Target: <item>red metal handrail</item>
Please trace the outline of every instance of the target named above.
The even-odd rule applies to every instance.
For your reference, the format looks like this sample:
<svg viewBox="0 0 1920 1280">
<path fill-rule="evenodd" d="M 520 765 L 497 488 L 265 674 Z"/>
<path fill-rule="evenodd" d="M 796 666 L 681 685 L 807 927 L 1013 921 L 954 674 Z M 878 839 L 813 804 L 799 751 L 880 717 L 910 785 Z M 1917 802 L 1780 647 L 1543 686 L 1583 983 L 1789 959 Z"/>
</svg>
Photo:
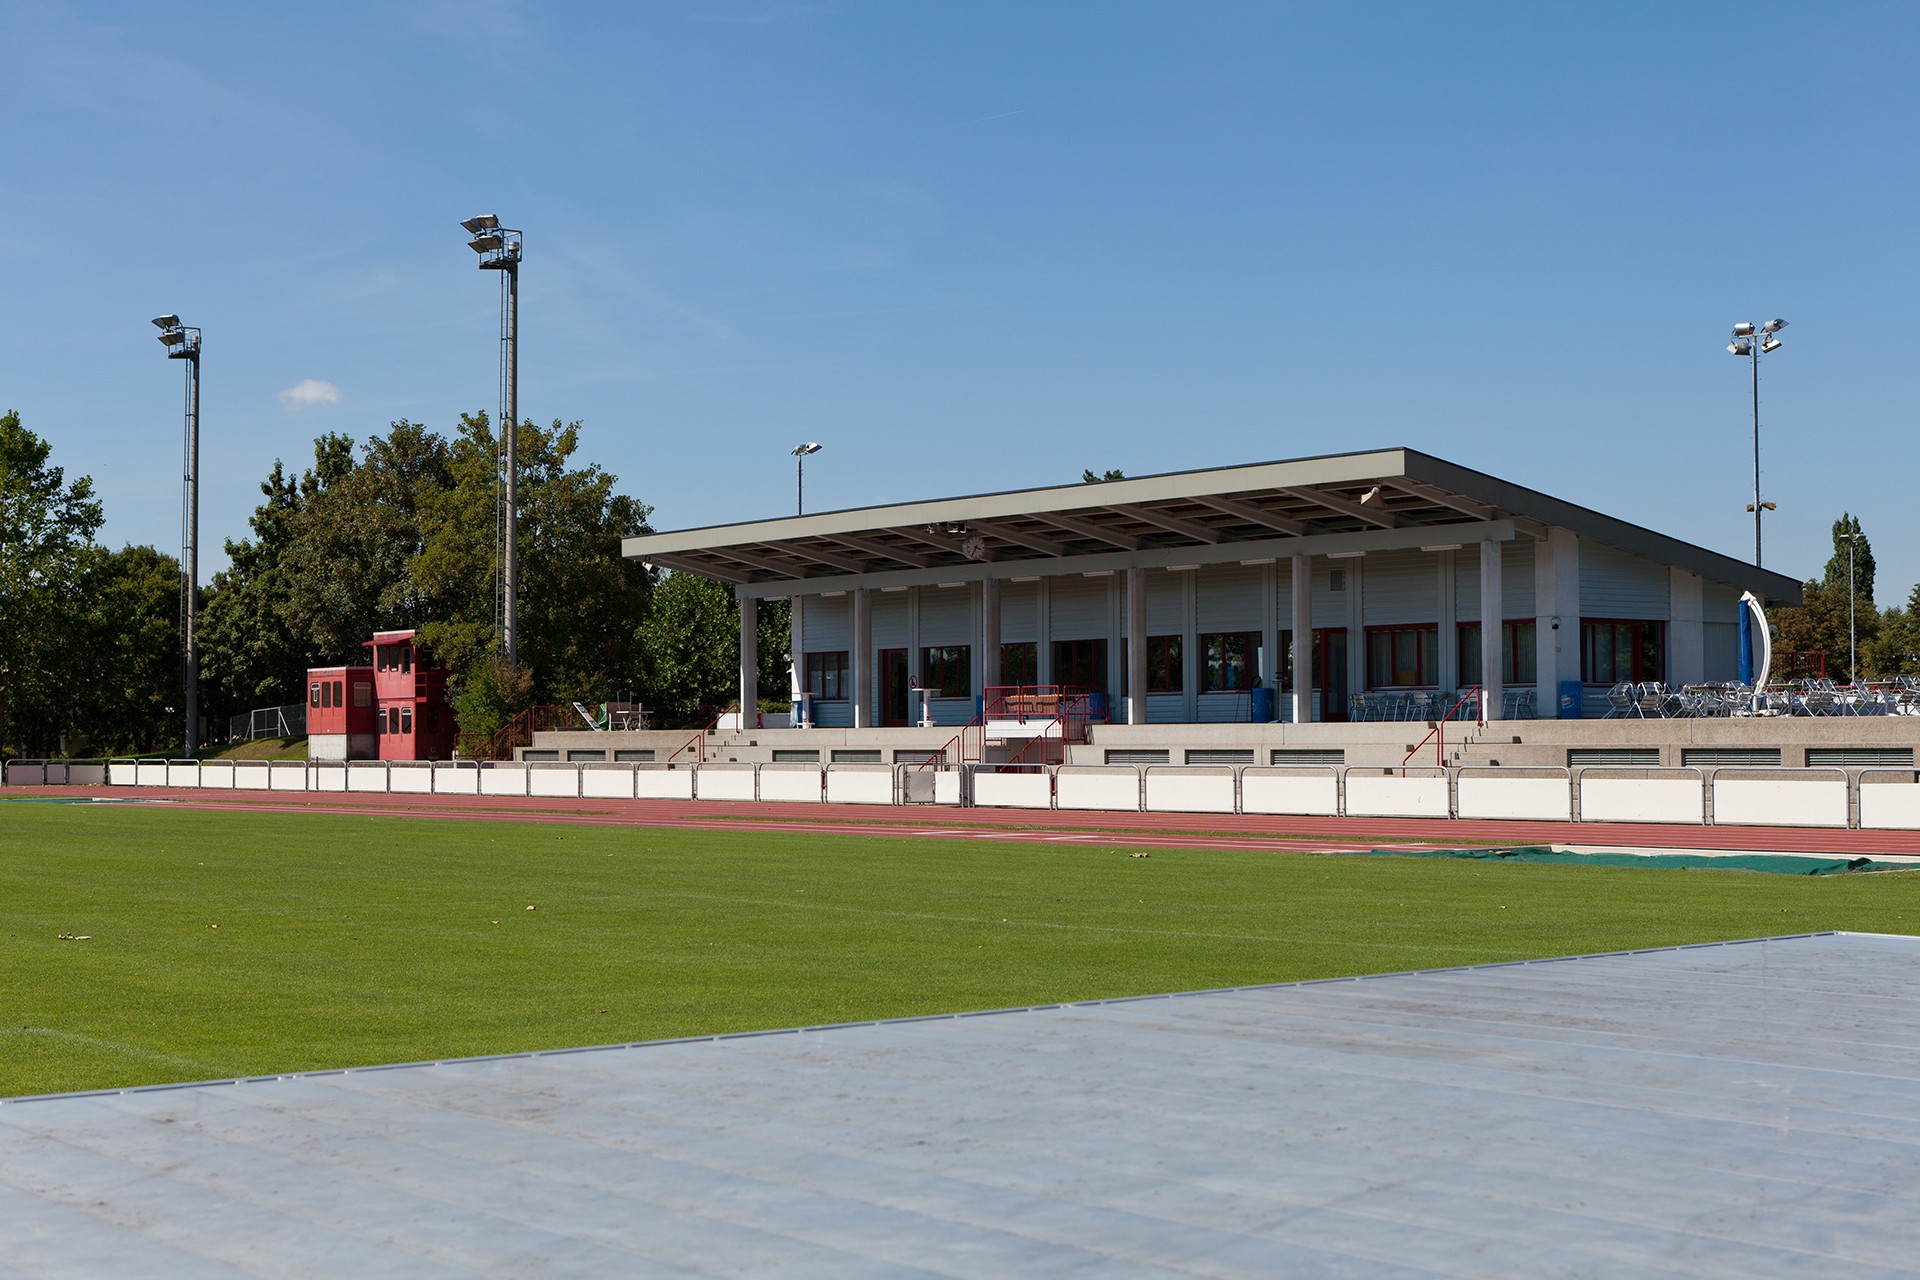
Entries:
<svg viewBox="0 0 1920 1280">
<path fill-rule="evenodd" d="M 478 735 L 461 735 L 463 749 L 469 758 L 477 760 L 500 760 L 510 758 L 515 748 L 530 746 L 535 733 L 558 729 L 571 722 L 572 708 L 549 705 L 537 705 L 523 709 L 506 724 L 482 741 L 478 741 Z"/>
<path fill-rule="evenodd" d="M 1403 759 L 1401 767 L 1404 775 L 1406 765 L 1428 740 L 1437 738 L 1436 747 L 1436 764 L 1444 768 L 1444 726 L 1452 716 L 1470 701 L 1480 700 L 1482 686 L 1476 685 L 1461 695 L 1454 705 L 1445 712 L 1428 732 L 1407 754 Z M 1484 704 L 1477 709 L 1477 721 L 1481 724 L 1485 723 Z"/>
</svg>

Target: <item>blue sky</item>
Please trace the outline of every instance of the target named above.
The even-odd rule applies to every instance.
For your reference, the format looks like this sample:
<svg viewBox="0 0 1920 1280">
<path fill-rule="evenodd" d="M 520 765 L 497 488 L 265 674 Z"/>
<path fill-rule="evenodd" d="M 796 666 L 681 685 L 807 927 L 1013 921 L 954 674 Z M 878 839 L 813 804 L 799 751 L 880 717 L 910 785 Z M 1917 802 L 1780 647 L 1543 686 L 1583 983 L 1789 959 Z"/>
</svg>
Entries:
<svg viewBox="0 0 1920 1280">
<path fill-rule="evenodd" d="M 1908 4 L 1550 6 L 1036 3 L 378 4 L 10 4 L 0 68 L 8 269 L 0 325 L 0 397 L 105 496 L 108 540 L 178 546 L 180 365 L 165 361 L 147 318 L 173 310 L 205 331 L 203 543 L 240 534 L 275 457 L 302 466 L 318 432 L 374 433 L 401 416 L 441 428 L 495 401 L 496 277 L 476 271 L 457 220 L 487 210 L 524 231 L 522 414 L 585 421 L 584 449 L 672 529 L 790 512 L 795 442 L 822 441 L 806 477 L 810 510 L 1068 481 L 1086 467 L 1144 473 L 1406 444 L 1745 558 L 1751 553 L 1749 371 L 1723 350 L 1733 321 L 1784 316 L 1793 324 L 1761 370 L 1768 567 L 1817 575 L 1841 510 L 1858 513 L 1878 555 L 1880 603 L 1901 603 L 1920 574 L 1920 509 L 1913 496 L 1916 151 L 1920 10 Z"/>
</svg>

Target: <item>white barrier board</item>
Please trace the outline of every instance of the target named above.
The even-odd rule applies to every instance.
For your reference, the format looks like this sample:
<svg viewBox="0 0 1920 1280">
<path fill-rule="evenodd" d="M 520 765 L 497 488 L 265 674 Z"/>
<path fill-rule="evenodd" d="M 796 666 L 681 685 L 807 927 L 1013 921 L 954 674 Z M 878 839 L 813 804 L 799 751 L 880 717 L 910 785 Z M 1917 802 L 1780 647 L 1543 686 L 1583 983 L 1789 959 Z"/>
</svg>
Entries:
<svg viewBox="0 0 1920 1280">
<path fill-rule="evenodd" d="M 144 786 L 162 786 L 166 784 L 168 767 L 165 762 L 151 761 L 141 761 L 136 766 L 136 784 Z"/>
<path fill-rule="evenodd" d="M 1423 776 L 1377 775 L 1350 771 L 1346 778 L 1346 813 L 1350 816 L 1447 818 L 1450 812 L 1448 779 L 1444 776 Z"/>
<path fill-rule="evenodd" d="M 631 799 L 634 793 L 635 770 L 631 768 L 588 768 L 581 772 L 581 793 L 583 797 L 600 798 Z"/>
<path fill-rule="evenodd" d="M 408 765 L 396 764 L 390 769 L 387 782 L 388 790 L 393 793 L 424 794 L 432 793 L 433 769 L 428 763 Z"/>
<path fill-rule="evenodd" d="M 1235 811 L 1235 780 L 1231 774 L 1208 773 L 1187 773 L 1170 769 L 1148 768 L 1145 777 L 1145 809 L 1150 812 L 1192 812 L 1231 813 Z"/>
<path fill-rule="evenodd" d="M 1920 830 L 1920 783 L 1883 783 L 1863 781 L 1859 788 L 1860 824 L 1862 828 Z"/>
<path fill-rule="evenodd" d="M 579 772 L 578 766 L 543 767 L 536 765 L 528 768 L 528 793 L 535 796 L 563 798 L 576 798 L 580 795 Z"/>
<path fill-rule="evenodd" d="M 223 789 L 234 789 L 235 783 L 236 763 L 230 761 L 205 761 L 200 767 L 198 785 L 204 788 Z"/>
<path fill-rule="evenodd" d="M 1602 821 L 1701 824 L 1704 818 L 1704 782 L 1697 778 L 1601 778 L 1583 776 L 1580 783 L 1580 820 L 1584 822 Z"/>
<path fill-rule="evenodd" d="M 269 789 L 281 791 L 305 791 L 307 787 L 307 765 L 301 762 L 285 762 L 275 761 L 268 764 Z"/>
<path fill-rule="evenodd" d="M 266 790 L 270 786 L 270 766 L 265 762 L 241 761 L 236 763 L 234 779 L 235 789 Z"/>
<path fill-rule="evenodd" d="M 482 770 L 474 766 L 450 764 L 437 764 L 433 770 L 431 784 L 434 794 L 477 795 L 479 788 L 479 781 Z"/>
<path fill-rule="evenodd" d="M 356 762 L 348 766 L 346 772 L 346 788 L 349 792 L 362 793 L 385 793 L 388 789 L 388 768 L 384 762 Z"/>
<path fill-rule="evenodd" d="M 832 803 L 875 804 L 889 805 L 894 802 L 892 770 L 881 768 L 839 768 L 828 766 L 826 783 L 827 800 Z"/>
<path fill-rule="evenodd" d="M 693 799 L 693 769 L 641 768 L 636 771 L 634 783 L 636 797 L 643 799 Z"/>
<path fill-rule="evenodd" d="M 1241 775 L 1241 812 L 1250 813 L 1301 816 L 1337 816 L 1339 809 L 1337 780 L 1333 775 L 1269 774 L 1246 770 Z"/>
<path fill-rule="evenodd" d="M 750 766 L 702 765 L 697 767 L 696 798 L 703 800 L 750 801 L 755 798 L 755 770 Z"/>
<path fill-rule="evenodd" d="M 521 764 L 500 764 L 480 771 L 479 794 L 493 796 L 523 796 L 527 794 L 527 767 Z"/>
<path fill-rule="evenodd" d="M 110 762 L 108 767 L 109 773 L 109 781 L 111 785 L 138 785 L 138 765 L 134 762 Z"/>
<path fill-rule="evenodd" d="M 1091 765 L 1084 771 L 1057 770 L 1055 778 L 1055 802 L 1057 808 L 1138 812 L 1140 808 L 1140 776 L 1136 769 L 1128 767 L 1109 769 Z"/>
<path fill-rule="evenodd" d="M 945 805 L 959 805 L 962 799 L 961 782 L 961 774 L 955 770 L 943 770 L 935 774 L 934 803 Z"/>
<path fill-rule="evenodd" d="M 1713 785 L 1713 817 L 1716 825 L 1774 825 L 1844 827 L 1848 825 L 1848 783 L 1842 776 L 1824 778 L 1794 779 L 1715 778 Z"/>
<path fill-rule="evenodd" d="M 1043 772 L 996 773 L 983 766 L 973 774 L 973 801 L 976 806 L 1046 809 L 1052 806 L 1052 789 L 1050 776 Z"/>
<path fill-rule="evenodd" d="M 199 786 L 199 772 L 200 766 L 196 763 L 170 763 L 166 764 L 166 774 L 165 781 L 167 786 L 192 788 Z"/>
<path fill-rule="evenodd" d="M 345 792 L 348 788 L 348 765 L 341 761 L 310 762 L 308 773 L 308 789 L 318 792 Z"/>
<path fill-rule="evenodd" d="M 1487 775 L 1462 774 L 1458 779 L 1457 814 L 1462 819 L 1511 819 L 1567 822 L 1572 818 L 1572 792 L 1569 778 L 1510 778 Z"/>
<path fill-rule="evenodd" d="M 760 771 L 759 794 L 761 800 L 816 803 L 822 800 L 822 774 L 819 766 L 763 766 Z"/>
</svg>

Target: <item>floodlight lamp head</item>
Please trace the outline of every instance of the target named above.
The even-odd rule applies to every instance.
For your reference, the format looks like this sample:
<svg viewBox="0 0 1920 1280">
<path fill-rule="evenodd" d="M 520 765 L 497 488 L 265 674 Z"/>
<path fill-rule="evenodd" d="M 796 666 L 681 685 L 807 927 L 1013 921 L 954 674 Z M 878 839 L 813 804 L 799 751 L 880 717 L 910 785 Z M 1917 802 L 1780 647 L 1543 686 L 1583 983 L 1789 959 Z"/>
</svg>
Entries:
<svg viewBox="0 0 1920 1280">
<path fill-rule="evenodd" d="M 1771 334 L 1787 327 L 1788 323 L 1785 319 L 1779 318 L 1775 318 L 1767 323 L 1764 327 L 1765 332 Z"/>
<path fill-rule="evenodd" d="M 1740 322 L 1734 326 L 1732 332 L 1734 337 L 1751 337 L 1755 331 L 1755 326 L 1750 322 Z"/>
<path fill-rule="evenodd" d="M 821 451 L 823 446 L 817 442 L 810 441 L 797 446 L 791 451 L 793 456 L 800 457 L 807 456 Z"/>
<path fill-rule="evenodd" d="M 460 225 L 472 235 L 477 235 L 483 231 L 495 229 L 499 226 L 499 220 L 495 215 L 485 214 L 462 220 Z"/>
<path fill-rule="evenodd" d="M 180 318 L 172 313 L 152 319 L 152 323 L 157 327 L 163 329 L 178 329 L 181 324 Z"/>
<path fill-rule="evenodd" d="M 470 242 L 470 246 L 476 253 L 483 254 L 499 249 L 503 243 L 502 237 L 497 234 L 487 233 L 477 235 Z"/>
<path fill-rule="evenodd" d="M 1727 350 L 1737 356 L 1749 356 L 1752 352 L 1752 345 L 1750 341 L 1737 339 L 1728 345 Z"/>
<path fill-rule="evenodd" d="M 1783 344 L 1777 339 L 1769 337 L 1762 344 L 1760 349 L 1763 354 L 1771 352 L 1778 348 Z"/>
<path fill-rule="evenodd" d="M 158 340 L 170 347 L 184 343 L 186 339 L 186 333 L 178 327 L 164 331 L 158 335 Z"/>
</svg>

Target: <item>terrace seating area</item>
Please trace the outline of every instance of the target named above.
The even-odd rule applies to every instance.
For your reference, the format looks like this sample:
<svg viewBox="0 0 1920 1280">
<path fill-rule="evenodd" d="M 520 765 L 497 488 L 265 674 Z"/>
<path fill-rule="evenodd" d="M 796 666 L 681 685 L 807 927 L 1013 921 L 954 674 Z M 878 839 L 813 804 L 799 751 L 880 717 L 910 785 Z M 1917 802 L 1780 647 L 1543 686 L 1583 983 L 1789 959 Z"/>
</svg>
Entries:
<svg viewBox="0 0 1920 1280">
<path fill-rule="evenodd" d="M 1622 682 L 1609 689 L 1607 718 L 1693 718 L 1771 716 L 1859 716 L 1920 715 L 1920 678 L 1904 677 L 1841 687 L 1829 679 L 1806 679 L 1769 685 L 1762 689 L 1735 683 L 1690 684 L 1672 688 L 1656 682 Z"/>
<path fill-rule="evenodd" d="M 1480 690 L 1471 689 L 1463 691 L 1427 690 L 1371 690 L 1353 695 L 1349 703 L 1349 716 L 1352 721 L 1400 721 L 1431 722 L 1446 717 L 1456 720 L 1478 720 Z M 1504 689 L 1501 700 L 1504 719 L 1531 719 L 1537 717 L 1537 699 L 1535 689 L 1529 687 Z"/>
</svg>

